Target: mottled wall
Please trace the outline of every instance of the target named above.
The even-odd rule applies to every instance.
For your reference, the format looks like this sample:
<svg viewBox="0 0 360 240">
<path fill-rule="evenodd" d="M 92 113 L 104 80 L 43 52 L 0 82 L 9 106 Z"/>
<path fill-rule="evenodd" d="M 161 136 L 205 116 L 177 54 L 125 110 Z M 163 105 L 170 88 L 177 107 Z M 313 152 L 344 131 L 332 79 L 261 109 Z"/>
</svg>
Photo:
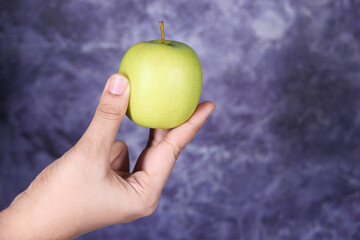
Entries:
<svg viewBox="0 0 360 240">
<path fill-rule="evenodd" d="M 213 100 L 218 107 L 199 134 L 181 155 L 161 198 L 157 211 L 150 217 L 127 224 L 108 227 L 83 236 L 78 239 L 240 239 L 245 240 L 282 239 L 360 239 L 360 0 L 286 0 L 180 1 L 50 0 L 2 0 L 1 4 L 0 127 L 1 140 L 0 179 L 0 208 L 5 208 L 19 192 L 23 190 L 40 171 L 71 147 L 83 133 L 91 119 L 107 77 L 116 72 L 124 52 L 136 42 L 159 38 L 158 20 L 164 19 L 167 38 L 185 42 L 196 50 L 202 63 L 204 74 L 203 100 Z M 117 137 L 126 140 L 131 152 L 132 165 L 145 144 L 148 130 L 125 119 Z"/>
</svg>

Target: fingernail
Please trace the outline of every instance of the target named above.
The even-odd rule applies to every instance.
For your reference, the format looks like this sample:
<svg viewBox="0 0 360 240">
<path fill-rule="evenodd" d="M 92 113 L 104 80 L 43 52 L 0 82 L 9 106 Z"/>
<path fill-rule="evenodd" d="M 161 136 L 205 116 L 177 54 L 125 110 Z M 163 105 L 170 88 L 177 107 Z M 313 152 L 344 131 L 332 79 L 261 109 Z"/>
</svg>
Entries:
<svg viewBox="0 0 360 240">
<path fill-rule="evenodd" d="M 115 75 L 113 76 L 112 76 L 109 83 L 108 90 L 109 92 L 115 95 L 121 95 L 125 91 L 127 84 L 127 80 L 122 77 L 120 76 L 122 75 Z"/>
</svg>

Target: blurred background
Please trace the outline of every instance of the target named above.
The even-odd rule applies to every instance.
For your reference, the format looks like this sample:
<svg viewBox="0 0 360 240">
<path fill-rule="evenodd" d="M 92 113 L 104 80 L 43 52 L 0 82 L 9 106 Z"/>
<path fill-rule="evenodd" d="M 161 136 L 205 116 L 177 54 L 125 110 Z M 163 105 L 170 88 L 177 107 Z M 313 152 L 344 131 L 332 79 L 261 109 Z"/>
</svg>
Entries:
<svg viewBox="0 0 360 240">
<path fill-rule="evenodd" d="M 204 127 L 190 145 L 183 151 L 165 188 L 156 211 L 152 216 L 131 223 L 112 226 L 78 237 L 85 240 L 90 239 L 239 239 L 243 240 L 288 239 L 360 239 L 360 0 L 242 0 L 202 1 L 88 0 L 31 0 L 1 0 L 0 49 L 0 209 L 6 208 L 17 194 L 24 190 L 40 171 L 74 145 L 88 126 L 96 107 L 105 82 L 111 74 L 117 72 L 123 54 L 135 43 L 160 38 L 158 20 L 165 20 L 165 38 L 187 43 L 197 52 L 202 63 L 204 75 L 202 99 L 215 101 L 217 108 Z M 126 141 L 130 150 L 132 167 L 146 142 L 148 130 L 125 119 L 119 130 L 118 138 Z"/>
</svg>

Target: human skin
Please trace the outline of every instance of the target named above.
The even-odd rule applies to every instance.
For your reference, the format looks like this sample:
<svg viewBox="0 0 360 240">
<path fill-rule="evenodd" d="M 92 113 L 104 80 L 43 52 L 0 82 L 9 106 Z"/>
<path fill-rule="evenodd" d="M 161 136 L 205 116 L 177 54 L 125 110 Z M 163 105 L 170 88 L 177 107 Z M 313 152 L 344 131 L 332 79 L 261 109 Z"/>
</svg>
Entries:
<svg viewBox="0 0 360 240">
<path fill-rule="evenodd" d="M 130 87 L 127 78 L 121 74 L 114 74 L 107 81 L 94 117 L 85 133 L 75 145 L 61 157 L 52 163 L 39 174 L 26 190 L 17 196 L 9 207 L 0 213 L 0 239 L 4 240 L 17 239 L 70 239 L 96 229 L 109 225 L 120 223 L 126 223 L 151 214 L 155 211 L 162 190 L 170 174 L 181 151 L 193 138 L 205 122 L 208 117 L 215 108 L 214 104 L 210 102 L 201 103 L 188 121 L 176 128 L 170 130 L 158 129 L 150 129 L 148 144 L 138 159 L 133 172 L 129 168 L 129 158 L 127 146 L 123 141 L 114 141 L 115 137 L 128 105 Z"/>
</svg>

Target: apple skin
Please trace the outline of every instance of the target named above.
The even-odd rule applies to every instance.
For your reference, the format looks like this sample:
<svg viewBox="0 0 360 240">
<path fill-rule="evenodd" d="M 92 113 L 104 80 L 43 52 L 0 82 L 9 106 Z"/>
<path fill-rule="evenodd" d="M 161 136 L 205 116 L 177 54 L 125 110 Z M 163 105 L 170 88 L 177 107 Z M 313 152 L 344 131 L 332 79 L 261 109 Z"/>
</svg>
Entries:
<svg viewBox="0 0 360 240">
<path fill-rule="evenodd" d="M 119 72 L 128 77 L 130 84 L 130 95 L 128 108 L 126 114 L 132 121 L 139 125 L 149 128 L 157 128 L 166 129 L 173 128 L 180 125 L 190 118 L 196 108 L 200 98 L 202 85 L 202 68 L 198 57 L 194 50 L 186 44 L 176 41 L 166 40 L 163 45 L 159 39 L 147 42 L 140 42 L 132 46 L 125 54 L 120 65 Z"/>
</svg>

